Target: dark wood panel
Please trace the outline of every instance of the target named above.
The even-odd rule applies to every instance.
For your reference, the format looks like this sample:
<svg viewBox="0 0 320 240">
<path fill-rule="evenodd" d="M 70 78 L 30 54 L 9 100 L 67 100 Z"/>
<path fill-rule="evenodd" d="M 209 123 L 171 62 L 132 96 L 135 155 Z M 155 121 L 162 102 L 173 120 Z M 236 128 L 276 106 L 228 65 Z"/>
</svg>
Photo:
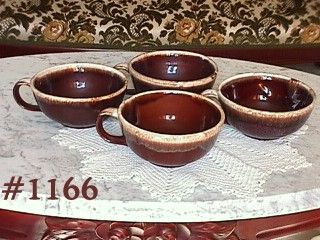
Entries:
<svg viewBox="0 0 320 240">
<path fill-rule="evenodd" d="M 241 220 L 237 222 L 237 228 L 236 232 L 240 239 L 247 240 L 262 240 L 273 239 L 277 237 L 289 235 L 291 234 L 318 228 L 320 227 L 320 209 L 316 210 L 293 214 L 288 215 L 271 217 L 267 218 L 252 219 L 248 220 Z"/>
<path fill-rule="evenodd" d="M 320 62 L 320 44 L 316 45 L 303 47 L 293 46 L 294 47 L 283 46 L 276 46 L 272 47 L 268 46 L 252 47 L 228 47 L 206 48 L 180 48 L 180 50 L 185 50 L 198 52 L 210 56 L 222 57 L 229 58 L 259 62 L 277 65 L 302 63 L 313 62 Z M 70 52 L 81 51 L 106 51 L 106 49 L 76 47 L 78 48 L 66 47 L 55 47 L 51 45 L 48 46 L 44 45 L 34 45 L 19 43 L 6 43 L 0 43 L 0 57 L 6 57 L 46 53 Z M 175 49 L 175 47 L 171 45 L 170 49 Z M 136 50 L 142 51 L 145 49 L 137 49 Z"/>
<path fill-rule="evenodd" d="M 264 218 L 244 220 L 237 221 L 236 229 L 235 232 L 240 239 L 245 240 L 262 240 L 273 239 L 277 237 L 290 235 L 294 233 L 314 229 L 319 229 L 320 225 L 320 209 L 311 211 L 287 215 Z M 45 221 L 53 228 L 58 229 L 68 227 L 65 229 L 79 228 L 80 225 L 83 228 L 97 225 L 100 221 L 86 221 L 74 219 L 52 218 L 48 218 L 45 220 L 45 217 L 36 215 L 20 213 L 6 210 L 0 210 L 0 239 L 10 239 L 33 240 L 41 239 L 41 237 L 46 231 Z M 203 229 L 218 231 L 219 221 L 217 224 L 213 223 L 191 223 L 186 225 L 206 235 L 210 239 L 214 236 L 208 232 L 202 232 Z M 118 230 L 123 226 L 125 226 L 129 223 L 122 222 L 113 223 Z M 222 222 L 224 231 L 229 230 L 226 228 L 230 225 Z M 231 235 L 229 239 L 237 239 L 236 235 Z M 103 221 L 104 225 L 112 223 L 107 221 Z M 230 221 L 231 227 L 234 224 Z M 161 224 L 162 227 L 168 224 Z M 139 223 L 135 223 L 140 227 Z M 149 224 L 149 226 L 154 225 L 155 224 Z M 187 238 L 182 240 L 187 240 Z"/>
<path fill-rule="evenodd" d="M 40 240 L 42 236 L 46 229 L 44 222 L 44 217 L 39 216 L 30 214 L 26 214 L 5 210 L 0 210 L 0 239 L 21 240 Z"/>
</svg>

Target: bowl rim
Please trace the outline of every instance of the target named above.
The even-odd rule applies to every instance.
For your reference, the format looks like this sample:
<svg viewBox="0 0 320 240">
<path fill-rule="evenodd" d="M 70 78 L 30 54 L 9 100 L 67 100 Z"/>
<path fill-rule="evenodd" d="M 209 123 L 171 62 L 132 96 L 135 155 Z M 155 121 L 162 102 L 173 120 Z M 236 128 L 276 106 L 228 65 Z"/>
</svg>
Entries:
<svg viewBox="0 0 320 240">
<path fill-rule="evenodd" d="M 119 95 L 127 90 L 128 80 L 124 74 L 118 70 L 114 68 L 105 65 L 92 63 L 81 62 L 79 63 L 73 63 L 63 64 L 47 68 L 37 73 L 31 78 L 30 85 L 31 89 L 35 96 L 52 101 L 61 102 L 69 102 L 80 103 L 107 100 Z M 39 79 L 43 77 L 52 73 L 59 72 L 68 69 L 72 69 L 76 72 L 83 71 L 84 68 L 91 69 L 97 69 L 119 76 L 123 84 L 121 88 L 116 91 L 109 94 L 100 96 L 92 97 L 79 98 L 65 97 L 57 96 L 42 92 L 35 86 L 35 82 Z"/>
<path fill-rule="evenodd" d="M 151 90 L 153 91 L 148 91 L 137 94 L 127 99 L 121 103 L 118 109 L 118 113 L 119 121 L 123 129 L 123 125 L 128 130 L 135 133 L 135 135 L 143 135 L 152 136 L 149 141 L 157 142 L 161 142 L 165 141 L 173 144 L 177 144 L 177 145 L 191 141 L 191 137 L 193 142 L 201 141 L 205 138 L 209 138 L 219 133 L 223 126 L 225 122 L 225 114 L 220 104 L 213 100 L 202 95 L 190 92 L 179 90 Z M 146 95 L 153 94 L 157 93 L 171 94 L 184 95 L 188 95 L 203 100 L 212 105 L 217 109 L 220 114 L 220 118 L 219 122 L 215 125 L 203 131 L 193 133 L 185 134 L 177 134 L 159 133 L 151 131 L 138 127 L 126 120 L 122 114 L 122 110 L 127 103 L 132 101 L 136 98 Z"/>
<path fill-rule="evenodd" d="M 218 96 L 219 100 L 223 102 L 226 105 L 233 108 L 239 111 L 257 115 L 269 117 L 273 116 L 280 117 L 286 117 L 290 116 L 290 117 L 303 114 L 305 112 L 311 111 L 314 107 L 316 99 L 316 95 L 314 91 L 310 86 L 303 82 L 299 80 L 283 75 L 264 72 L 255 72 L 253 73 L 246 73 L 238 74 L 228 78 L 221 82 L 218 88 Z M 283 111 L 277 112 L 273 111 L 259 110 L 241 105 L 229 99 L 223 95 L 221 90 L 226 84 L 239 79 L 248 77 L 262 77 L 269 78 L 267 77 L 275 78 L 287 81 L 294 81 L 306 90 L 308 91 L 312 98 L 312 102 L 306 106 L 302 108 L 295 110 L 287 111 Z"/>
<path fill-rule="evenodd" d="M 128 70 L 131 75 L 139 81 L 147 84 L 151 84 L 157 86 L 171 88 L 188 88 L 200 86 L 215 82 L 218 72 L 218 65 L 211 58 L 201 54 L 193 52 L 188 51 L 176 50 L 158 50 L 160 51 L 146 52 L 138 55 L 132 59 L 130 61 L 128 65 Z M 160 55 L 165 56 L 180 55 L 197 57 L 208 62 L 214 69 L 213 73 L 205 77 L 188 81 L 175 81 L 164 79 L 160 79 L 148 76 L 143 74 L 139 72 L 133 68 L 133 63 L 137 62 L 146 57 L 154 56 L 158 56 Z"/>
</svg>

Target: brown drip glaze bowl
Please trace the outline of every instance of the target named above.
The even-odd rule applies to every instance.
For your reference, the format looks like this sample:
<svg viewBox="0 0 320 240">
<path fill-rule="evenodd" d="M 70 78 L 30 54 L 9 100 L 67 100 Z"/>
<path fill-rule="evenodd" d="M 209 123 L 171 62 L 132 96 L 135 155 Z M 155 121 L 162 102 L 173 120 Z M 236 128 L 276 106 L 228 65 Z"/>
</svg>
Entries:
<svg viewBox="0 0 320 240">
<path fill-rule="evenodd" d="M 161 90 L 166 89 L 191 91 L 189 92 L 200 93 L 206 89 L 211 89 L 217 77 L 218 68 L 215 62 L 210 59 L 210 58 L 200 54 L 184 51 L 165 50 L 161 51 L 156 51 L 142 54 L 137 56 L 130 61 L 129 64 L 119 64 L 115 67 L 118 69 L 125 70 L 132 76 L 133 83 L 135 88 L 135 92 L 138 93 L 150 90 Z"/>
<path fill-rule="evenodd" d="M 225 112 L 227 121 L 230 124 L 246 135 L 254 138 L 267 140 L 280 138 L 296 131 L 304 124 L 310 115 L 314 107 L 314 103 L 316 98 L 315 92 L 308 86 L 300 81 L 284 76 L 266 73 L 248 73 L 237 75 L 227 79 L 220 84 L 218 94 L 218 98 Z"/>
<path fill-rule="evenodd" d="M 184 91 L 170 90 L 159 90 L 141 93 L 133 96 L 123 102 L 118 109 L 114 108 L 109 108 L 104 110 L 98 115 L 96 129 L 102 138 L 112 143 L 128 145 L 134 153 L 156 165 L 172 167 L 181 166 L 196 160 L 205 155 L 213 146 L 225 120 L 225 116 L 221 107 L 213 100 L 197 94 Z M 108 133 L 108 126 L 103 127 L 103 122 L 109 117 L 119 118 L 118 119 L 122 128 L 123 136 L 115 136 Z"/>
<path fill-rule="evenodd" d="M 41 111 L 50 118 L 68 127 L 82 128 L 95 126 L 96 119 L 101 110 L 110 107 L 118 107 L 123 100 L 127 86 L 127 80 L 124 74 L 113 68 L 97 64 L 81 63 L 75 63 L 56 66 L 44 70 L 38 73 L 30 81 L 21 80 L 16 83 L 13 89 L 13 95 L 17 103 L 22 107 L 31 111 Z M 30 87 L 37 103 L 37 106 L 27 102 L 20 96 L 20 87 L 25 86 Z"/>
</svg>

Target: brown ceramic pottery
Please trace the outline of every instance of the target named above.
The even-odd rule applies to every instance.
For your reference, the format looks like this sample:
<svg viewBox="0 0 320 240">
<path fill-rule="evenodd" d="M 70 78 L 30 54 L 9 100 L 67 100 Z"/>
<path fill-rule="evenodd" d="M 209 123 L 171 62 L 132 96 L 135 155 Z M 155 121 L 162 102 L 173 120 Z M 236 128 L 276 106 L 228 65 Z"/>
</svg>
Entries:
<svg viewBox="0 0 320 240">
<path fill-rule="evenodd" d="M 118 107 L 122 101 L 127 87 L 127 80 L 124 74 L 115 69 L 103 65 L 83 63 L 61 65 L 46 69 L 38 73 L 29 81 L 22 80 L 17 82 L 13 89 L 13 94 L 16 101 L 19 105 L 28 110 L 35 111 L 41 111 L 50 118 L 66 126 L 70 127 L 81 128 L 95 126 L 96 119 L 100 111 L 109 107 Z M 20 95 L 20 86 L 26 86 L 30 87 L 38 105 L 27 103 Z"/>
<path fill-rule="evenodd" d="M 136 93 L 152 90 L 170 89 L 175 90 L 183 90 L 198 93 L 200 93 L 206 89 L 211 89 L 216 79 L 218 68 L 214 61 L 207 57 L 200 54 L 190 52 L 169 50 L 165 51 L 158 51 L 141 54 L 134 58 L 127 64 L 118 64 L 115 68 L 128 71 L 132 78 Z"/>
<path fill-rule="evenodd" d="M 248 136 L 259 139 L 274 139 L 282 137 L 297 131 L 306 121 L 310 115 L 313 109 L 316 96 L 313 90 L 308 86 L 300 81 L 284 76 L 266 73 L 248 73 L 238 75 L 230 78 L 222 82 L 219 87 L 218 96 L 226 115 L 227 122 Z"/>
<path fill-rule="evenodd" d="M 170 90 L 158 90 L 141 93 L 133 96 L 122 103 L 118 109 L 114 108 L 110 108 L 106 109 L 99 114 L 96 127 L 98 132 L 102 138 L 112 143 L 127 145 L 139 156 L 157 165 L 174 167 L 181 166 L 196 160 L 203 156 L 212 148 L 225 120 L 225 116 L 221 107 L 214 101 L 197 94 L 184 91 Z M 123 136 L 114 136 L 110 134 L 103 127 L 103 121 L 109 117 L 114 117 L 118 119 L 122 127 Z"/>
</svg>

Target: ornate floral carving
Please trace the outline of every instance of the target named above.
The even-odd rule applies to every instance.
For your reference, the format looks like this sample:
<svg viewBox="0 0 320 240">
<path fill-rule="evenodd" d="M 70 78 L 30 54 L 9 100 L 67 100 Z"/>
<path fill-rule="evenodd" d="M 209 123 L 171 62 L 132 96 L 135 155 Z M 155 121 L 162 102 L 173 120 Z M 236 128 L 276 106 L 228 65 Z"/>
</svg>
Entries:
<svg viewBox="0 0 320 240">
<path fill-rule="evenodd" d="M 176 39 L 181 42 L 188 43 L 190 43 L 194 40 L 192 39 L 196 39 L 199 37 L 200 29 L 200 23 L 194 19 L 186 18 L 185 18 L 180 21 L 177 24 L 175 28 L 176 35 Z"/>
<path fill-rule="evenodd" d="M 47 217 L 46 222 L 48 229 L 42 240 L 62 240 L 66 239 L 93 240 L 144 240 L 224 240 L 238 240 L 237 236 L 233 233 L 235 226 L 235 222 L 225 222 L 187 223 L 138 223 L 94 221 L 55 218 Z"/>
<path fill-rule="evenodd" d="M 205 35 L 201 42 L 203 45 L 218 44 L 223 44 L 225 40 L 224 36 L 217 31 L 211 31 Z"/>
<path fill-rule="evenodd" d="M 49 22 L 45 29 L 43 31 L 43 37 L 45 41 L 52 42 L 59 42 L 64 41 L 67 39 L 68 29 L 68 24 L 65 22 L 56 20 L 54 21 Z"/>
<path fill-rule="evenodd" d="M 308 26 L 302 31 L 301 36 L 301 41 L 304 43 L 320 43 L 320 24 L 311 24 Z"/>
<path fill-rule="evenodd" d="M 11 17 L 10 17 L 0 20 L 0 37 L 4 37 L 10 28 L 12 28 L 15 24 L 15 20 Z"/>
<path fill-rule="evenodd" d="M 318 43 L 317 38 L 312 42 L 315 27 L 320 25 L 319 17 L 320 11 L 318 0 L 303 1 L 295 0 L 246 0 L 242 2 L 234 0 L 227 1 L 223 0 L 152 0 L 142 1 L 132 0 L 128 1 L 120 0 L 113 1 L 89 0 L 82 1 L 78 0 L 69 1 L 63 0 L 25 0 L 21 1 L 7 0 L 0 7 L 0 22 L 6 27 L 1 29 L 0 39 L 5 40 L 27 40 L 33 42 L 54 42 L 58 45 L 62 45 L 68 42 L 74 42 L 86 44 L 97 44 L 107 47 L 126 47 L 144 49 L 172 45 L 180 46 L 197 45 L 233 44 L 237 45 L 250 44 L 293 44 Z"/>
<path fill-rule="evenodd" d="M 88 32 L 89 31 L 83 30 L 85 31 L 81 31 L 76 34 L 75 35 L 72 40 L 70 40 L 71 42 L 86 43 L 93 43 L 95 38 L 94 37 L 93 35 Z"/>
<path fill-rule="evenodd" d="M 289 16 L 297 16 L 303 15 L 307 13 L 306 8 L 306 1 L 294 0 L 279 0 L 279 4 L 277 6 L 277 12 L 282 15 Z"/>
<path fill-rule="evenodd" d="M 267 44 L 279 44 L 279 38 L 278 36 L 282 33 L 279 29 L 280 24 L 286 31 L 293 22 L 281 16 L 276 14 L 272 11 L 268 9 L 264 9 L 261 13 L 260 18 L 248 19 L 244 22 L 244 26 L 239 29 L 234 33 L 229 34 L 233 38 L 233 42 L 237 44 L 258 44 L 262 43 Z"/>
</svg>

